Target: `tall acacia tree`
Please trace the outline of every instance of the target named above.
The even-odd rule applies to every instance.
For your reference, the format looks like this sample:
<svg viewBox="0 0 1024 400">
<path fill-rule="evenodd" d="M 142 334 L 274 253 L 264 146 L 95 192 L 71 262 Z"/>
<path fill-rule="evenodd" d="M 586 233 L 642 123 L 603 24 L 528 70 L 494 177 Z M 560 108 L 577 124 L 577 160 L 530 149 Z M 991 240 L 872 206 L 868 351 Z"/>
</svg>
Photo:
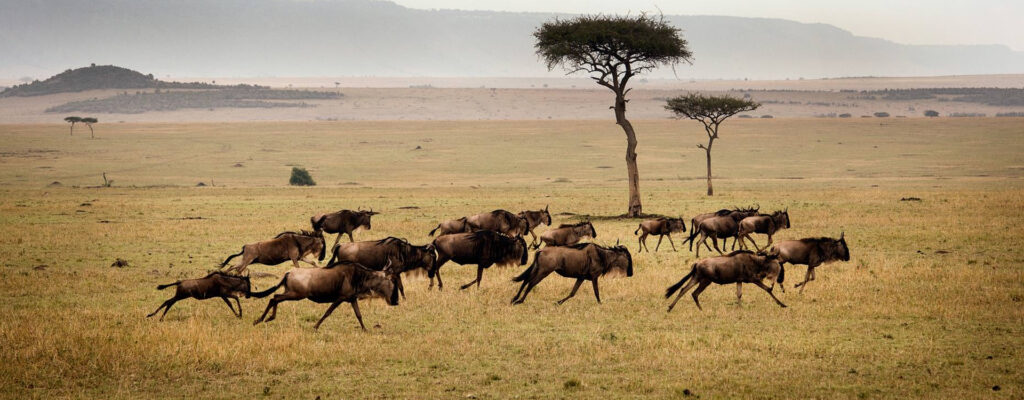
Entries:
<svg viewBox="0 0 1024 400">
<path fill-rule="evenodd" d="M 678 29 L 666 23 L 662 17 L 655 18 L 643 14 L 636 16 L 581 16 L 565 20 L 557 19 L 545 23 L 534 32 L 536 52 L 545 62 L 549 70 L 561 65 L 569 74 L 587 72 L 596 83 L 613 91 L 615 98 L 613 107 L 616 123 L 622 127 L 627 139 L 626 160 L 629 190 L 628 216 L 635 217 L 642 214 L 636 151 L 637 141 L 634 128 L 626 117 L 626 107 L 629 81 L 635 76 L 663 65 L 673 66 L 681 62 L 691 62 L 692 54 Z"/>
<path fill-rule="evenodd" d="M 707 196 L 713 196 L 711 165 L 711 151 L 714 140 L 719 137 L 719 125 L 726 119 L 738 113 L 752 111 L 760 107 L 759 103 L 749 100 L 736 98 L 728 96 L 706 96 L 695 93 L 669 99 L 665 108 L 673 112 L 677 118 L 686 118 L 701 122 L 704 126 L 708 139 L 707 145 L 700 144 L 696 146 L 705 151 L 707 162 Z"/>
<path fill-rule="evenodd" d="M 81 122 L 82 122 L 82 118 L 77 116 L 69 116 L 63 119 L 67 122 L 70 123 L 71 128 L 70 129 L 70 135 L 73 136 L 73 129 L 75 124 Z"/>
<path fill-rule="evenodd" d="M 93 117 L 83 117 L 82 119 L 81 117 L 81 122 L 85 124 L 89 127 L 91 136 L 91 138 L 94 138 L 94 133 L 93 129 L 92 124 L 97 123 L 98 123 L 98 119 Z"/>
</svg>

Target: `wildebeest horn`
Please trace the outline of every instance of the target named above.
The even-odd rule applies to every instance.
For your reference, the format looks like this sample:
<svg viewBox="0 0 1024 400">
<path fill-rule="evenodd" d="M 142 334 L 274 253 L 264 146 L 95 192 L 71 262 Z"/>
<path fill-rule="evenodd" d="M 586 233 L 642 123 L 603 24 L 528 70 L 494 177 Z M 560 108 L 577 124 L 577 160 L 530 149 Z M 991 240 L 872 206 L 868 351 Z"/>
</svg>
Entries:
<svg viewBox="0 0 1024 400">
<path fill-rule="evenodd" d="M 845 231 L 841 232 L 840 240 L 843 240 L 844 238 L 845 232 L 843 232 Z"/>
<path fill-rule="evenodd" d="M 547 212 L 549 207 L 549 205 L 546 205 L 544 210 L 546 211 L 544 212 Z"/>
<path fill-rule="evenodd" d="M 619 246 L 620 244 L 620 239 L 617 238 L 615 246 Z"/>
</svg>

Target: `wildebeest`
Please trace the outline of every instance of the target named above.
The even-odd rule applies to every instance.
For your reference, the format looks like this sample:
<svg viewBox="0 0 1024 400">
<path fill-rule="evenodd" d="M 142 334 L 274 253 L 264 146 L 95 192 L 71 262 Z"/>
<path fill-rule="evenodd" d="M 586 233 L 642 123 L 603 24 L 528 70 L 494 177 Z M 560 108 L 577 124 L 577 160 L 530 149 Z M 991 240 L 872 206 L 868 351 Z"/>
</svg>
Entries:
<svg viewBox="0 0 1024 400">
<path fill-rule="evenodd" d="M 556 228 L 543 232 L 540 237 L 541 241 L 548 246 L 566 246 L 576 244 L 582 239 L 586 237 L 593 239 L 597 236 L 596 230 L 590 221 L 584 221 L 574 224 L 563 224 Z"/>
<path fill-rule="evenodd" d="M 759 254 L 744 250 L 738 250 L 727 255 L 699 260 L 693 264 L 690 272 L 682 280 L 666 289 L 665 298 L 669 298 L 677 290 L 682 289 L 676 298 L 668 307 L 668 311 L 672 310 L 681 297 L 693 286 L 698 285 L 692 296 L 698 308 L 702 309 L 699 303 L 698 296 L 712 283 L 722 284 L 737 283 L 737 293 L 738 301 L 742 296 L 740 283 L 752 283 L 763 289 L 782 307 L 787 307 L 773 295 L 772 290 L 761 281 L 767 277 L 781 282 L 784 276 L 784 272 L 777 257 L 773 255 Z M 690 277 L 694 279 L 686 284 Z"/>
<path fill-rule="evenodd" d="M 438 236 L 456 233 L 464 233 L 471 232 L 471 228 L 467 222 L 466 216 L 458 219 L 450 220 L 441 223 L 428 233 L 429 236 L 434 236 L 436 232 Z"/>
<path fill-rule="evenodd" d="M 167 300 L 157 309 L 146 317 L 151 317 L 161 310 L 165 310 L 158 320 L 162 321 L 168 310 L 178 301 L 189 298 L 194 298 L 201 300 L 217 297 L 221 298 L 238 318 L 242 318 L 242 310 L 238 296 L 243 295 L 248 298 L 251 293 L 250 277 L 233 275 L 215 271 L 203 278 L 182 280 L 169 284 L 156 286 L 159 291 L 172 286 L 177 286 L 174 296 Z M 237 314 L 228 298 L 233 298 L 238 306 Z"/>
<path fill-rule="evenodd" d="M 528 222 L 523 218 L 508 211 L 499 209 L 466 217 L 466 221 L 472 231 L 483 230 L 490 230 L 502 233 L 509 236 L 521 236 L 526 234 L 529 228 Z"/>
<path fill-rule="evenodd" d="M 768 253 L 778 256 L 781 263 L 802 264 L 809 265 L 804 281 L 797 284 L 793 287 L 800 287 L 801 294 L 804 287 L 809 281 L 815 280 L 815 268 L 823 264 L 839 260 L 844 261 L 850 261 L 850 255 L 844 231 L 838 240 L 826 237 L 781 241 L 773 245 Z"/>
<path fill-rule="evenodd" d="M 516 282 L 522 282 L 518 292 L 512 300 L 512 304 L 520 304 L 524 302 L 528 293 L 550 273 L 555 272 L 562 276 L 570 278 L 577 278 L 575 284 L 569 295 L 558 302 L 560 304 L 573 297 L 584 281 L 588 280 L 592 281 L 595 297 L 598 303 L 601 303 L 598 286 L 598 278 L 615 268 L 624 269 L 627 277 L 633 276 L 633 265 L 631 256 L 627 248 L 617 244 L 613 247 L 606 248 L 593 243 L 584 243 L 576 245 L 563 247 L 556 246 L 545 248 L 536 252 L 534 260 L 530 267 L 512 281 Z"/>
<path fill-rule="evenodd" d="M 335 260 L 341 260 L 358 263 L 371 269 L 382 271 L 389 262 L 397 276 L 396 283 L 404 299 L 404 288 L 400 276 L 400 272 L 407 272 L 421 268 L 425 271 L 429 271 L 433 266 L 437 258 L 433 243 L 422 246 L 416 246 L 403 239 L 394 237 L 389 237 L 380 240 L 372 241 L 365 241 L 336 245 L 332 251 L 332 256 L 327 265 L 334 264 Z"/>
<path fill-rule="evenodd" d="M 772 243 L 772 238 L 775 233 L 782 229 L 787 229 L 791 227 L 789 218 L 788 209 L 781 211 L 776 211 L 769 215 L 763 214 L 747 217 L 740 221 L 737 234 L 737 240 L 741 249 L 746 249 L 746 244 L 744 239 L 749 240 L 754 246 L 757 251 L 761 251 L 754 240 L 750 235 L 753 233 L 767 234 L 768 240 L 766 247 L 767 249 Z"/>
<path fill-rule="evenodd" d="M 646 220 L 640 223 L 634 234 L 635 235 L 642 230 L 643 232 L 638 239 L 638 252 L 646 248 L 649 253 L 646 243 L 646 238 L 651 234 L 659 235 L 659 239 L 656 248 L 657 252 L 663 239 L 667 236 L 674 251 L 676 250 L 671 237 L 671 232 L 685 232 L 686 228 L 685 223 L 682 218 L 658 218 L 651 220 Z"/>
<path fill-rule="evenodd" d="M 389 305 L 398 305 L 399 295 L 394 279 L 394 275 L 379 271 L 375 271 L 358 264 L 345 261 L 340 261 L 323 268 L 298 268 L 287 272 L 279 283 L 265 291 L 252 293 L 252 297 L 263 298 L 272 294 L 281 286 L 285 287 L 285 293 L 274 295 L 261 317 L 255 321 L 254 325 L 264 321 L 269 322 L 275 319 L 278 304 L 285 301 L 308 299 L 317 303 L 332 303 L 314 327 L 315 331 L 329 315 L 343 302 L 349 302 L 362 329 L 366 331 L 358 305 L 358 299 L 376 295 L 384 298 Z M 267 315 L 272 308 L 273 312 L 268 319 Z"/>
<path fill-rule="evenodd" d="M 686 238 L 682 244 L 690 241 L 690 251 L 693 251 L 694 240 L 699 233 L 698 228 L 701 222 L 706 219 L 717 216 L 727 216 L 736 213 L 745 213 L 744 217 L 758 214 L 759 206 L 743 209 L 737 207 L 733 209 L 721 209 L 715 212 L 700 214 L 691 218 L 690 233 L 687 239 Z M 725 246 L 725 239 L 723 239 L 723 246 Z"/>
<path fill-rule="evenodd" d="M 704 244 L 706 248 L 710 249 L 706 242 L 708 238 L 712 238 L 712 243 L 717 251 L 721 254 L 724 252 L 718 247 L 717 239 L 723 239 L 722 248 L 725 249 L 726 240 L 731 237 L 736 238 L 738 231 L 740 221 L 747 217 L 758 214 L 752 209 L 738 211 L 734 210 L 723 216 L 715 216 L 707 218 L 700 222 L 695 230 L 700 235 L 700 239 L 696 240 L 697 244 L 696 254 L 699 257 L 700 244 Z M 737 244 L 735 238 L 733 244 L 733 250 Z"/>
<path fill-rule="evenodd" d="M 525 240 L 520 236 L 509 236 L 502 233 L 488 230 L 482 230 L 469 233 L 450 234 L 438 237 L 432 242 L 438 255 L 434 267 L 427 273 L 431 281 L 429 288 L 433 288 L 433 277 L 437 276 L 439 289 L 443 288 L 439 270 L 449 259 L 461 265 L 474 264 L 478 266 L 476 279 L 462 286 L 461 289 L 465 289 L 476 283 L 479 288 L 483 270 L 495 264 L 504 265 L 512 264 L 525 265 L 528 258 L 528 249 Z"/>
<path fill-rule="evenodd" d="M 353 232 L 360 227 L 369 230 L 371 229 L 371 217 L 380 213 L 374 212 L 371 207 L 370 211 L 356 210 L 341 210 L 331 213 L 318 214 L 311 217 L 311 225 L 314 230 L 321 230 L 329 234 L 338 233 L 332 248 L 338 243 L 342 234 L 346 234 L 350 237 L 350 242 L 354 242 Z"/>
<path fill-rule="evenodd" d="M 310 261 L 305 257 L 315 254 L 319 261 L 323 261 L 325 257 L 325 240 L 321 231 L 308 231 L 304 230 L 300 232 L 283 232 L 271 239 L 244 245 L 239 253 L 230 256 L 220 265 L 221 269 L 228 264 L 230 260 L 238 256 L 243 256 L 242 260 L 236 265 L 229 268 L 226 272 L 236 271 L 241 274 L 246 270 L 247 266 L 253 263 L 268 265 L 275 265 L 291 260 L 294 268 L 299 268 L 299 260 L 319 268 L 319 265 L 314 261 Z"/>
<path fill-rule="evenodd" d="M 521 211 L 518 216 L 525 219 L 528 223 L 527 232 L 532 236 L 531 245 L 537 246 L 538 238 L 533 231 L 537 227 L 542 224 L 549 226 L 552 226 L 552 219 L 547 206 L 542 210 L 529 210 Z"/>
</svg>

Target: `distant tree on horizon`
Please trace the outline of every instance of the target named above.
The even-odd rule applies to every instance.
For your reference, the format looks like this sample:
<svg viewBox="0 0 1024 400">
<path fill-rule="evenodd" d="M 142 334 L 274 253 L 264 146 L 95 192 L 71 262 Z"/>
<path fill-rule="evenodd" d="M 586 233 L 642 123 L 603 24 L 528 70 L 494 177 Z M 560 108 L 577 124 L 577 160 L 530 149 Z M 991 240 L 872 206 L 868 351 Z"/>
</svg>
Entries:
<svg viewBox="0 0 1024 400">
<path fill-rule="evenodd" d="M 93 117 L 83 117 L 82 119 L 81 117 L 81 122 L 85 124 L 89 127 L 90 130 L 91 138 L 94 138 L 93 124 L 98 123 L 98 119 Z"/>
<path fill-rule="evenodd" d="M 937 111 L 933 110 L 927 110 L 925 111 L 924 112 L 924 116 L 929 117 L 938 117 L 939 115 L 939 113 Z"/>
<path fill-rule="evenodd" d="M 82 118 L 77 116 L 69 116 L 64 118 L 66 122 L 70 123 L 70 136 L 73 136 L 73 129 L 75 124 L 81 122 L 82 122 Z"/>
<path fill-rule="evenodd" d="M 626 136 L 627 146 L 625 155 L 629 190 L 628 217 L 637 217 L 642 215 L 636 148 L 637 142 L 634 128 L 625 115 L 629 82 L 634 76 L 652 70 L 661 65 L 675 65 L 681 62 L 691 62 L 692 54 L 685 41 L 680 35 L 680 30 L 670 25 L 662 18 L 653 18 L 641 13 L 637 16 L 611 16 L 607 15 L 583 16 L 546 22 L 534 32 L 536 53 L 541 57 L 550 71 L 560 65 L 571 74 L 579 72 L 587 73 L 598 84 L 611 90 L 615 96 L 613 107 L 617 124 L 621 126 Z"/>
<path fill-rule="evenodd" d="M 760 107 L 760 104 L 751 100 L 736 98 L 728 96 L 707 96 L 697 93 L 691 93 L 686 95 L 668 99 L 665 108 L 673 112 L 677 118 L 685 118 L 695 120 L 702 123 L 705 129 L 708 139 L 707 145 L 698 143 L 697 147 L 705 151 L 707 163 L 707 195 L 712 197 L 713 193 L 711 165 L 711 151 L 714 140 L 719 137 L 719 125 L 726 119 L 738 113 L 753 111 Z"/>
</svg>

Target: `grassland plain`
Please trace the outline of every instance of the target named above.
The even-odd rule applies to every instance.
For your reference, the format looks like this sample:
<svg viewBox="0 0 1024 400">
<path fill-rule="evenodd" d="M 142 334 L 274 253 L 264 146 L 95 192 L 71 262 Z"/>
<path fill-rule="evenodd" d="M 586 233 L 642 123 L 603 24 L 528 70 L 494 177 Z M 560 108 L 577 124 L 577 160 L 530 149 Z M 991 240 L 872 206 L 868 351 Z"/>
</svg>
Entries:
<svg viewBox="0 0 1024 400">
<path fill-rule="evenodd" d="M 751 286 L 738 306 L 732 286 L 710 288 L 703 296 L 703 313 L 685 300 L 669 314 L 663 289 L 683 276 L 695 258 L 687 251 L 636 254 L 636 276 L 602 279 L 603 305 L 596 304 L 588 287 L 560 307 L 553 303 L 569 291 L 572 281 L 552 276 L 540 285 L 523 306 L 508 306 L 516 287 L 509 281 L 521 268 L 491 268 L 479 290 L 458 291 L 455 286 L 472 279 L 473 268 L 450 264 L 442 269 L 448 289 L 428 292 L 424 276 L 407 279 L 408 300 L 395 308 L 373 299 L 361 307 L 370 332 L 362 333 L 348 309 L 338 310 L 316 333 L 311 327 L 327 306 L 304 302 L 283 303 L 277 321 L 255 327 L 250 324 L 267 302 L 243 299 L 244 320 L 234 319 L 219 301 L 181 301 L 162 323 L 143 318 L 171 294 L 154 290 L 154 285 L 203 275 L 244 243 L 305 226 L 313 212 L 363 206 L 382 212 L 357 240 L 399 235 L 421 244 L 438 220 L 500 207 L 515 210 L 550 206 L 557 224 L 593 215 L 601 243 L 625 242 L 634 250 L 636 221 L 611 218 L 625 209 L 622 133 L 608 121 L 386 122 L 179 124 L 103 124 L 96 140 L 67 136 L 66 125 L 0 125 L 0 391 L 1 397 L 418 398 L 751 397 L 919 397 L 1022 398 L 1024 387 L 1024 253 L 1019 239 L 1024 232 L 1024 120 L 1002 119 L 852 120 L 783 119 L 727 122 L 715 151 L 716 197 L 705 198 L 699 128 L 679 121 L 639 121 L 641 187 L 646 212 L 686 216 L 707 210 L 756 203 L 764 210 L 789 207 L 794 226 L 776 239 L 847 233 L 852 261 L 824 266 L 802 295 L 791 288 L 805 268 L 789 267 L 782 310 Z M 285 186 L 291 165 L 305 166 L 322 186 L 299 189 Z M 254 270 L 281 275 L 288 267 L 253 266 Z M 103 171 L 115 182 L 111 188 L 97 188 Z M 130 261 L 128 268 L 108 267 L 117 256 Z M 272 277 L 254 281 L 262 289 L 277 282 Z"/>
</svg>

